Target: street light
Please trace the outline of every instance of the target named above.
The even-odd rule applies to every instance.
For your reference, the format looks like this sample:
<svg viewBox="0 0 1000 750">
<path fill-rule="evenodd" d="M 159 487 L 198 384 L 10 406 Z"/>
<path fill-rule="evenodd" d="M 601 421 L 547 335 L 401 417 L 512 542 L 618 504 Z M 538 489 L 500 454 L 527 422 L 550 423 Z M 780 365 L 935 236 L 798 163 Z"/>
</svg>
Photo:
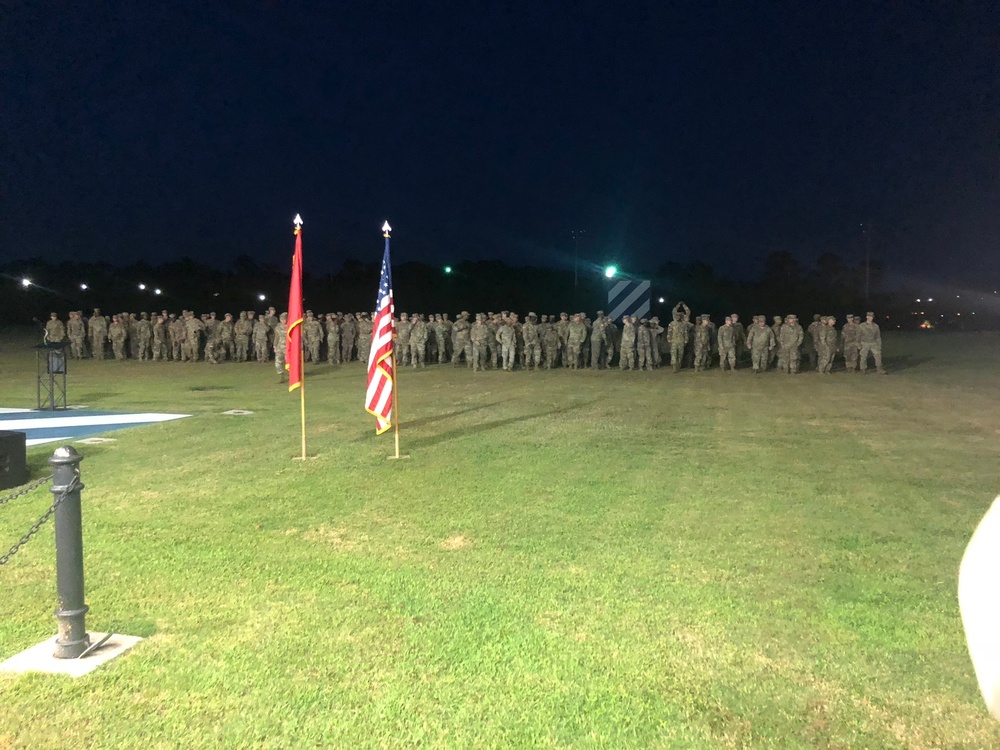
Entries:
<svg viewBox="0 0 1000 750">
<path fill-rule="evenodd" d="M 80 289 L 85 291 L 89 288 L 87 284 L 85 283 L 81 283 L 80 285 Z"/>
<path fill-rule="evenodd" d="M 446 265 L 443 269 L 444 274 L 449 275 L 451 274 L 453 270 L 451 266 L 450 265 Z"/>
<path fill-rule="evenodd" d="M 21 284 L 23 288 L 27 288 L 31 286 L 32 282 L 27 278 L 22 278 L 21 280 Z"/>
<path fill-rule="evenodd" d="M 155 290 L 154 288 L 154 294 L 158 296 L 161 295 L 162 291 L 160 288 L 156 288 Z"/>
<path fill-rule="evenodd" d="M 266 300 L 266 294 L 262 293 L 259 293 L 258 295 L 258 299 L 263 302 L 264 301 Z"/>
<path fill-rule="evenodd" d="M 146 285 L 143 283 L 139 283 L 138 285 L 138 289 L 143 291 L 146 289 Z"/>
<path fill-rule="evenodd" d="M 609 279 L 613 279 L 617 275 L 618 271 L 617 267 L 614 265 L 610 265 L 604 268 L 604 273 L 605 277 Z"/>
</svg>

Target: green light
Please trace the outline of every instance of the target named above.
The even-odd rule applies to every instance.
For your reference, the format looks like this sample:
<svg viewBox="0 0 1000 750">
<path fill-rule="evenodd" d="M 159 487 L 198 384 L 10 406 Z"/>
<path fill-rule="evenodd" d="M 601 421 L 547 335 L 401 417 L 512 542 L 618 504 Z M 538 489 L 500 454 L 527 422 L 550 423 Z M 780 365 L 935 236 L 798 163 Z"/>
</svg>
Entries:
<svg viewBox="0 0 1000 750">
<path fill-rule="evenodd" d="M 450 265 L 443 267 L 443 270 L 446 275 L 450 275 L 452 272 L 452 267 Z"/>
<path fill-rule="evenodd" d="M 618 271 L 617 267 L 613 265 L 608 265 L 604 270 L 604 274 L 606 278 L 611 279 L 616 276 Z"/>
</svg>

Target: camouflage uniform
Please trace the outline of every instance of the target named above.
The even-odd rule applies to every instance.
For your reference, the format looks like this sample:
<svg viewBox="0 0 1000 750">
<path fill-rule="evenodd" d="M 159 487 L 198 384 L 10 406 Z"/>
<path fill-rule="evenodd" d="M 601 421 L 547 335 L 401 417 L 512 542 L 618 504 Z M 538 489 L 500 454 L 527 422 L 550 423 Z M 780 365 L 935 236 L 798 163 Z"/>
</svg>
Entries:
<svg viewBox="0 0 1000 750">
<path fill-rule="evenodd" d="M 396 333 L 395 340 L 396 344 L 397 362 L 400 366 L 405 366 L 410 363 L 410 337 L 412 328 L 412 324 L 407 313 L 401 313 L 398 321 L 396 321 Z"/>
<path fill-rule="evenodd" d="M 472 346 L 470 336 L 470 332 L 471 326 L 468 320 L 469 314 L 467 311 L 463 311 L 453 327 L 453 346 L 452 365 L 458 366 L 460 358 L 464 353 L 467 366 L 473 367 Z"/>
<path fill-rule="evenodd" d="M 414 316 L 410 333 L 409 356 L 412 366 L 422 368 L 426 366 L 425 361 L 428 337 L 428 326 L 420 313 Z"/>
<path fill-rule="evenodd" d="M 172 316 L 168 326 L 170 333 L 170 337 L 172 360 L 179 362 L 183 360 L 185 349 L 184 344 L 186 336 L 186 328 L 183 320 Z"/>
<path fill-rule="evenodd" d="M 648 319 L 642 318 L 639 322 L 639 326 L 636 331 L 636 346 L 637 358 L 636 369 L 643 370 L 652 369 L 652 339 Z"/>
<path fill-rule="evenodd" d="M 731 371 L 736 369 L 736 331 L 732 324 L 731 317 L 727 317 L 723 326 L 719 328 L 717 336 L 719 357 L 720 357 L 720 367 L 722 371 L 726 371 L 727 365 Z"/>
<path fill-rule="evenodd" d="M 819 372 L 823 374 L 830 374 L 834 357 L 838 350 L 839 336 L 834 324 L 835 320 L 833 316 L 826 316 L 820 319 L 823 324 L 817 331 L 817 344 L 818 366 Z"/>
<path fill-rule="evenodd" d="M 696 371 L 701 371 L 707 369 L 709 364 L 709 354 L 711 350 L 711 330 L 707 316 L 701 316 L 699 323 L 695 328 L 694 339 L 694 366 Z"/>
<path fill-rule="evenodd" d="M 818 342 L 820 329 L 823 325 L 820 320 L 821 316 L 817 314 L 813 314 L 813 321 L 808 327 L 806 331 L 805 344 L 805 351 L 808 361 L 808 368 L 811 370 L 819 370 L 818 357 Z"/>
<path fill-rule="evenodd" d="M 779 346 L 778 369 L 783 372 L 791 374 L 798 374 L 801 359 L 800 348 L 804 337 L 804 333 L 795 315 L 787 315 L 781 329 L 778 342 Z"/>
<path fill-rule="evenodd" d="M 667 341 L 670 348 L 670 362 L 674 372 L 678 372 L 681 367 L 685 349 L 688 342 L 688 326 L 682 319 L 680 313 L 674 313 L 674 318 L 667 328 Z"/>
<path fill-rule="evenodd" d="M 52 343 L 62 342 L 66 337 L 66 329 L 64 323 L 57 318 L 57 313 L 53 312 L 50 316 L 50 320 L 45 324 L 45 340 Z"/>
<path fill-rule="evenodd" d="M 621 370 L 627 370 L 632 369 L 635 365 L 635 349 L 637 337 L 637 322 L 634 316 L 630 317 L 626 315 L 622 319 L 623 326 L 621 340 L 619 366 Z"/>
<path fill-rule="evenodd" d="M 188 361 L 198 361 L 200 354 L 201 339 L 205 326 L 203 322 L 194 316 L 192 312 L 188 311 L 185 322 L 184 358 Z"/>
<path fill-rule="evenodd" d="M 552 325 L 546 325 L 542 338 L 542 343 L 545 359 L 545 368 L 550 370 L 554 368 L 558 359 L 559 349 L 559 338 L 557 329 Z"/>
<path fill-rule="evenodd" d="M 327 360 L 330 365 L 339 364 L 341 355 L 340 338 L 340 322 L 338 314 L 328 313 L 326 319 Z M 279 324 L 275 329 L 275 338 L 277 341 L 278 331 L 284 324 L 279 315 Z M 276 344 L 275 349 L 276 358 L 278 348 Z"/>
<path fill-rule="evenodd" d="M 287 313 L 281 313 L 273 330 L 273 344 L 275 355 L 275 368 L 280 380 L 284 380 L 286 376 L 286 355 L 287 333 Z"/>
<path fill-rule="evenodd" d="M 773 316 L 773 323 L 771 327 L 776 342 L 780 342 L 780 332 L 782 325 L 782 320 L 781 316 Z M 771 352 L 769 356 L 768 364 L 769 368 L 775 361 L 779 356 L 780 349 L 777 345 Z"/>
<path fill-rule="evenodd" d="M 776 344 L 775 337 L 772 329 L 768 327 L 764 316 L 758 316 L 755 323 L 748 329 L 746 342 L 751 354 L 751 361 L 754 372 L 761 373 L 766 370 L 769 356 Z"/>
<path fill-rule="evenodd" d="M 874 358 L 877 374 L 885 374 L 882 364 L 882 356 L 880 327 L 874 322 L 874 313 L 869 311 L 866 315 L 867 321 L 859 325 L 860 333 L 859 337 L 860 347 L 860 371 L 866 374 L 869 355 Z"/>
<path fill-rule="evenodd" d="M 239 318 L 234 325 L 235 358 L 237 362 L 247 362 L 248 356 L 249 344 L 253 326 L 249 322 L 245 311 L 239 312 Z"/>
<path fill-rule="evenodd" d="M 303 325 L 303 342 L 305 349 L 307 361 L 320 363 L 320 349 L 323 338 L 323 330 L 321 324 L 315 317 L 313 311 L 308 310 Z M 254 339 L 258 362 L 264 362 L 268 361 L 267 344 L 267 326 L 260 320 L 254 331 Z M 258 339 L 258 329 L 263 333 L 263 341 Z"/>
<path fill-rule="evenodd" d="M 538 316 L 533 312 L 529 312 L 527 320 L 522 327 L 522 336 L 524 344 L 524 356 L 523 365 L 526 370 L 541 368 L 541 339 L 539 327 L 536 322 Z"/>
<path fill-rule="evenodd" d="M 848 315 L 845 323 L 841 330 L 841 337 L 846 371 L 852 373 L 857 371 L 859 363 L 860 345 L 860 326 L 856 320 L 855 315 Z"/>
<path fill-rule="evenodd" d="M 366 314 L 359 313 L 357 325 L 358 330 L 357 341 L 358 359 L 367 366 L 371 349 L 371 345 L 373 333 L 373 323 Z"/>
<path fill-rule="evenodd" d="M 158 315 L 152 329 L 152 357 L 153 361 L 165 360 L 168 355 L 167 337 L 168 331 L 167 323 L 162 315 Z"/>
<path fill-rule="evenodd" d="M 516 316 L 512 315 L 500 324 L 494 338 L 500 345 L 501 351 L 502 365 L 503 371 L 512 371 L 515 365 L 517 337 L 516 322 Z"/>
<path fill-rule="evenodd" d="M 70 353 L 72 358 L 77 359 L 84 359 L 86 352 L 86 328 L 80 312 L 71 312 L 67 327 L 67 333 L 70 343 Z"/>
<path fill-rule="evenodd" d="M 95 308 L 89 322 L 89 329 L 91 341 L 91 354 L 95 359 L 102 360 L 105 358 L 105 351 L 104 346 L 108 339 L 108 324 L 107 320 L 100 312 L 100 308 Z"/>
<path fill-rule="evenodd" d="M 109 341 L 111 341 L 115 359 L 120 360 L 126 360 L 126 355 L 125 345 L 128 335 L 126 326 L 122 321 L 120 317 L 116 315 L 113 320 L 108 332 Z"/>
<path fill-rule="evenodd" d="M 358 324 L 351 313 L 346 313 L 340 327 L 341 362 L 348 363 L 352 361 L 355 347 L 358 335 Z M 367 367 L 367 360 L 365 364 Z"/>
</svg>

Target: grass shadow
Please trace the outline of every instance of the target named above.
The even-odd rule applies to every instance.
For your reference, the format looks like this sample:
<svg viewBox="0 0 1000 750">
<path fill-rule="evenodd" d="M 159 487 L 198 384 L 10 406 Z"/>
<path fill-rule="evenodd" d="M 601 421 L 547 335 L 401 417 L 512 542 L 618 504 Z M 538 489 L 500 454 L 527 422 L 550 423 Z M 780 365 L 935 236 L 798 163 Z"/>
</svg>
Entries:
<svg viewBox="0 0 1000 750">
<path fill-rule="evenodd" d="M 539 412 L 452 429 L 438 434 L 421 437 L 412 438 L 407 441 L 407 447 L 415 449 L 430 447 L 458 438 L 481 434 L 507 426 L 537 419 L 566 413 L 595 403 L 601 399 L 593 399 L 556 407 L 546 411 Z"/>
<path fill-rule="evenodd" d="M 902 371 L 910 369 L 914 369 L 922 365 L 933 361 L 934 357 L 922 357 L 910 355 L 895 355 L 897 356 L 883 357 L 883 365 L 886 369 L 894 371 Z"/>
<path fill-rule="evenodd" d="M 504 402 L 499 401 L 495 401 L 490 403 L 479 405 L 442 414 L 438 414 L 433 416 L 422 417 L 408 422 L 406 427 L 419 427 L 465 414 L 493 407 Z"/>
</svg>

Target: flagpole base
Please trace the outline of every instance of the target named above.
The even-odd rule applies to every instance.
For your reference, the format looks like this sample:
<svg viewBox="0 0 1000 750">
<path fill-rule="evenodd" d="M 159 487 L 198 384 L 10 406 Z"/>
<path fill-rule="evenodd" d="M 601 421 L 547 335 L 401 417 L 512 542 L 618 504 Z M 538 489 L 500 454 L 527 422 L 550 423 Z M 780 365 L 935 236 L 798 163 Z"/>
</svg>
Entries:
<svg viewBox="0 0 1000 750">
<path fill-rule="evenodd" d="M 301 461 L 314 460 L 318 458 L 317 454 L 312 456 L 296 456 L 291 459 L 297 461 Z"/>
<path fill-rule="evenodd" d="M 410 458 L 410 455 L 400 455 L 398 456 L 391 456 L 387 457 L 387 460 L 408 459 Z"/>
</svg>

